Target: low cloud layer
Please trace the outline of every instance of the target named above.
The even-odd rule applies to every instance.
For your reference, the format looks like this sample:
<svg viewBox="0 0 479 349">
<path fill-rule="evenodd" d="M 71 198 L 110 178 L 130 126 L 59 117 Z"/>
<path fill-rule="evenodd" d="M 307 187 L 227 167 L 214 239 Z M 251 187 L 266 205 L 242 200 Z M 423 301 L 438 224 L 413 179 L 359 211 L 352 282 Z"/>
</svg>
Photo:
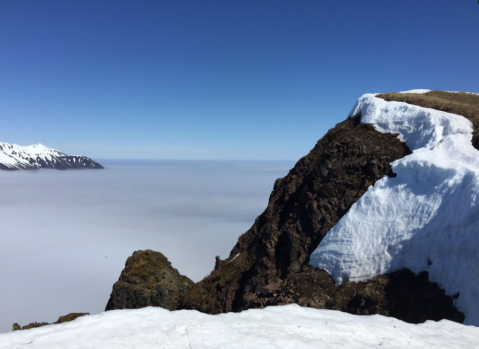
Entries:
<svg viewBox="0 0 479 349">
<path fill-rule="evenodd" d="M 275 179 L 286 175 L 293 162 L 145 161 L 102 161 L 107 169 L 100 171 L 58 171 L 52 170 L 0 172 L 2 227 L 0 250 L 0 269 L 2 309 L 0 319 L 0 332 L 9 332 L 14 321 L 23 325 L 35 321 L 54 322 L 59 316 L 72 312 L 85 312 L 98 313 L 103 311 L 110 294 L 113 283 L 117 280 L 127 258 L 136 250 L 149 248 L 164 253 L 179 271 L 197 282 L 212 270 L 215 255 L 226 258 L 238 237 L 250 227 L 258 215 L 264 210 Z"/>
</svg>

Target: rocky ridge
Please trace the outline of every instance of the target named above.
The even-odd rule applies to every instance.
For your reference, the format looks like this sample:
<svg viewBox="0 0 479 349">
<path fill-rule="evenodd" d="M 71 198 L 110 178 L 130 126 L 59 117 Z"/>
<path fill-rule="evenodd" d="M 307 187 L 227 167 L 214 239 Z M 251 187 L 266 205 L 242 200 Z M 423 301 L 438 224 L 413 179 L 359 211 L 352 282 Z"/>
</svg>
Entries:
<svg viewBox="0 0 479 349">
<path fill-rule="evenodd" d="M 394 177 L 390 163 L 411 153 L 407 146 L 398 140 L 397 135 L 380 133 L 371 126 L 360 124 L 360 115 L 336 125 L 322 138 L 308 155 L 299 160 L 286 177 L 276 180 L 267 208 L 256 220 L 252 227 L 239 238 L 228 259 L 220 260 L 217 256 L 215 268 L 210 274 L 187 291 L 173 308 L 184 309 L 195 309 L 212 314 L 258 308 L 270 305 L 295 303 L 315 308 L 340 310 L 356 314 L 378 314 L 395 317 L 408 322 L 417 323 L 427 320 L 447 319 L 459 322 L 464 321 L 464 315 L 454 307 L 452 297 L 447 296 L 437 284 L 429 282 L 427 271 L 417 275 L 406 269 L 391 274 L 379 276 L 365 282 L 347 282 L 340 286 L 336 286 L 326 271 L 308 266 L 309 256 L 327 233 L 365 192 L 367 188 L 385 175 Z"/>
</svg>

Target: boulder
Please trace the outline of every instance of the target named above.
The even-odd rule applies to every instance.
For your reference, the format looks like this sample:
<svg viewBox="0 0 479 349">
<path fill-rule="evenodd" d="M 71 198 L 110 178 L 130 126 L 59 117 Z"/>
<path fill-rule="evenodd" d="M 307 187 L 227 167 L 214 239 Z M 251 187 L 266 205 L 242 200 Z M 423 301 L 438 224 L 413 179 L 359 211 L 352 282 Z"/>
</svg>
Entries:
<svg viewBox="0 0 479 349">
<path fill-rule="evenodd" d="M 171 310 L 175 310 L 178 306 L 180 299 L 194 284 L 189 278 L 180 274 L 177 269 L 173 268 L 167 258 L 162 253 L 149 250 L 143 251 L 135 251 L 132 256 L 128 258 L 119 279 L 113 286 L 113 290 L 105 310 L 124 309 L 134 309 L 149 306 L 156 306 L 165 308 Z"/>
</svg>

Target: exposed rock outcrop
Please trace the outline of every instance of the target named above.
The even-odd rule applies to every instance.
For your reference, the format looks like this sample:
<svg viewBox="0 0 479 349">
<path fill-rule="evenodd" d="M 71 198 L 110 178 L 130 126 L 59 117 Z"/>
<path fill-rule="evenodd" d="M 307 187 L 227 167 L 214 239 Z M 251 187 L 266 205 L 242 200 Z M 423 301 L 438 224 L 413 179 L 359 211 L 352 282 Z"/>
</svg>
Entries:
<svg viewBox="0 0 479 349">
<path fill-rule="evenodd" d="M 267 209 L 256 220 L 252 228 L 240 237 L 228 260 L 223 261 L 217 260 L 215 270 L 207 277 L 198 283 L 185 295 L 182 307 L 196 309 L 209 313 L 217 313 L 241 310 L 266 305 L 268 297 L 266 290 L 281 286 L 288 276 L 299 272 L 309 262 L 309 256 L 326 234 L 361 196 L 368 188 L 384 175 L 395 176 L 391 171 L 390 163 L 409 154 L 409 149 L 397 139 L 396 135 L 378 133 L 372 126 L 360 124 L 360 116 L 343 122 L 327 132 L 310 153 L 299 161 L 286 177 L 276 181 Z"/>
<path fill-rule="evenodd" d="M 79 317 L 87 315 L 89 315 L 89 313 L 71 313 L 63 316 L 62 317 L 61 315 L 55 323 L 56 324 L 61 324 L 59 323 L 69 322 L 74 320 Z"/>
<path fill-rule="evenodd" d="M 429 320 L 438 321 L 445 318 L 462 323 L 465 316 L 454 307 L 452 298 L 445 295 L 444 291 L 435 283 L 429 282 L 427 272 L 416 275 L 407 269 L 374 278 L 365 282 L 346 282 L 338 288 L 325 270 L 304 266 L 300 272 L 289 275 L 280 287 L 272 293 L 261 295 L 266 297 L 259 298 L 260 302 L 257 306 L 262 307 L 267 305 L 296 303 L 302 306 L 324 309 L 338 310 L 354 314 L 363 315 L 379 314 L 394 317 L 410 323 L 419 323 Z"/>
<path fill-rule="evenodd" d="M 114 284 L 113 289 L 105 310 L 124 309 L 134 309 L 149 306 L 157 306 L 172 310 L 176 309 L 182 296 L 194 285 L 193 281 L 179 273 L 177 269 L 173 268 L 168 260 L 163 254 L 149 250 L 143 251 L 136 251 L 127 261 L 118 281 Z"/>
<path fill-rule="evenodd" d="M 12 331 L 23 330 L 45 326 L 50 325 L 50 323 L 44 322 L 34 322 L 29 324 L 22 327 L 18 323 L 14 323 Z M 60 316 L 58 320 L 52 324 L 58 324 L 75 320 L 77 318 L 85 315 L 89 315 L 89 313 L 72 313 L 62 316 Z"/>
<path fill-rule="evenodd" d="M 45 322 L 34 322 L 32 323 L 31 323 L 22 327 L 20 327 L 20 325 L 16 323 L 13 324 L 13 331 L 20 330 L 25 330 L 33 328 L 41 327 L 49 325 L 49 323 Z"/>
<path fill-rule="evenodd" d="M 308 155 L 299 160 L 286 177 L 276 180 L 266 209 L 256 220 L 252 227 L 242 235 L 226 260 L 216 257 L 215 269 L 201 281 L 193 285 L 179 300 L 178 309 L 193 309 L 212 314 L 258 308 L 270 305 L 295 303 L 314 308 L 339 310 L 357 314 L 380 314 L 415 323 L 431 320 L 447 319 L 459 322 L 464 321 L 464 315 L 454 307 L 452 297 L 446 296 L 443 290 L 435 283 L 429 282 L 427 272 L 416 275 L 406 269 L 386 275 L 379 276 L 365 282 L 346 282 L 340 286 L 335 285 L 329 274 L 325 271 L 308 265 L 310 255 L 327 233 L 365 192 L 367 188 L 385 175 L 394 177 L 390 163 L 411 153 L 406 145 L 398 140 L 397 135 L 380 133 L 371 126 L 360 124 L 360 115 L 338 124 L 325 135 Z M 127 308 L 126 303 L 118 303 L 117 308 Z M 155 305 L 141 300 L 140 306 Z"/>
<path fill-rule="evenodd" d="M 368 188 L 384 175 L 395 176 L 391 170 L 390 163 L 409 154 L 409 149 L 397 139 L 397 135 L 379 133 L 371 126 L 360 124 L 360 116 L 338 124 L 321 139 L 310 153 L 299 161 L 286 177 L 276 180 L 266 211 L 257 218 L 252 228 L 240 237 L 227 260 L 222 261 L 217 257 L 215 269 L 210 275 L 198 283 L 183 297 L 181 308 L 194 309 L 213 314 L 232 311 L 240 311 L 251 308 L 261 308 L 269 305 L 295 303 L 316 308 L 336 309 L 357 314 L 379 314 L 391 316 L 410 322 L 420 322 L 430 319 L 447 319 L 462 322 L 465 317 L 453 306 L 451 297 L 447 297 L 437 284 L 429 283 L 426 273 L 417 276 L 406 270 L 372 279 L 367 282 L 355 283 L 347 282 L 340 287 L 336 286 L 327 272 L 308 266 L 309 256 L 326 234 L 361 196 Z"/>
</svg>

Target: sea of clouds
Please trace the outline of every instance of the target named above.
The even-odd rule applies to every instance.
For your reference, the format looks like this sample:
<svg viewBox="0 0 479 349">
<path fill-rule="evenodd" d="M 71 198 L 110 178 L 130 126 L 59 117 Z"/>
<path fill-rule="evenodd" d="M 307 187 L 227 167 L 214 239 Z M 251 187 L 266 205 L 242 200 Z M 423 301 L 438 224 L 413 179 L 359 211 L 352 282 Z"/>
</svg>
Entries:
<svg viewBox="0 0 479 349">
<path fill-rule="evenodd" d="M 0 292 L 1 303 L 0 332 L 10 332 L 14 321 L 24 325 L 34 321 L 54 322 L 59 316 L 72 312 L 89 312 L 93 314 L 103 311 L 114 283 L 118 278 L 126 260 L 137 249 L 151 249 L 164 253 L 178 270 L 195 281 L 199 281 L 213 269 L 215 255 L 226 258 L 240 235 L 252 225 L 256 217 L 265 209 L 275 179 L 286 175 L 295 162 L 171 161 L 123 161 L 103 160 L 104 170 L 65 171 L 49 170 L 21 171 L 0 171 L 0 207 L 1 211 L 0 278 L 2 285 Z"/>
</svg>

